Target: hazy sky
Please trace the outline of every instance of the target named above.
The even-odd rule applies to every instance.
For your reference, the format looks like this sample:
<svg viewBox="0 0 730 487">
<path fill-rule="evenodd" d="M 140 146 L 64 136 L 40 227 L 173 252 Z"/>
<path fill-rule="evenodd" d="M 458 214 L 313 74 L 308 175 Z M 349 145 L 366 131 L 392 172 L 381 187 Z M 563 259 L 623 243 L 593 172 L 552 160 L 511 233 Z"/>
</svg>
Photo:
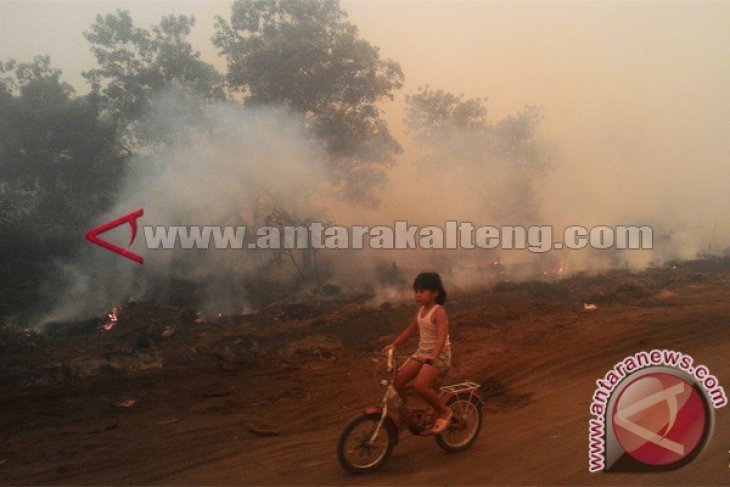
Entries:
<svg viewBox="0 0 730 487">
<path fill-rule="evenodd" d="M 589 102 L 617 108 L 629 100 L 635 102 L 639 96 L 646 105 L 671 103 L 694 117 L 692 106 L 717 107 L 709 116 L 726 116 L 730 92 L 727 88 L 730 77 L 730 2 L 526 2 L 383 0 L 379 1 L 342 1 L 342 5 L 361 32 L 362 36 L 381 48 L 382 55 L 400 61 L 406 76 L 406 91 L 424 83 L 472 96 L 488 96 L 491 111 L 499 117 L 528 103 L 545 106 L 554 117 L 562 106 Z M 210 43 L 215 15 L 229 15 L 231 1 L 55 1 L 1 0 L 0 5 L 0 59 L 15 58 L 26 61 L 37 54 L 49 53 L 54 64 L 64 70 L 64 78 L 83 92 L 84 88 L 80 72 L 95 65 L 83 33 L 99 14 L 109 13 L 121 8 L 129 10 L 138 26 L 147 27 L 168 13 L 193 14 L 198 21 L 191 40 L 207 60 L 222 70 L 226 67 Z"/>
<path fill-rule="evenodd" d="M 406 85 L 385 108 L 391 127 L 408 148 L 401 124 L 403 95 L 424 84 L 469 96 L 487 96 L 491 119 L 495 121 L 529 104 L 543 107 L 542 136 L 556 149 L 555 171 L 545 181 L 545 212 L 556 219 L 555 223 L 599 223 L 646 215 L 663 215 L 671 225 L 718 228 L 730 237 L 726 216 L 730 210 L 727 186 L 730 176 L 730 2 L 546 2 L 414 1 L 342 1 L 342 5 L 365 39 L 380 47 L 383 56 L 398 60 L 406 76 Z M 147 27 L 166 13 L 193 14 L 198 21 L 191 40 L 206 60 L 225 70 L 210 42 L 214 15 L 229 16 L 230 1 L 11 1 L 0 1 L 0 59 L 30 60 L 34 54 L 50 53 L 54 65 L 64 70 L 64 79 L 84 91 L 79 73 L 95 64 L 82 33 L 98 15 L 122 8 L 129 10 L 137 25 Z"/>
</svg>

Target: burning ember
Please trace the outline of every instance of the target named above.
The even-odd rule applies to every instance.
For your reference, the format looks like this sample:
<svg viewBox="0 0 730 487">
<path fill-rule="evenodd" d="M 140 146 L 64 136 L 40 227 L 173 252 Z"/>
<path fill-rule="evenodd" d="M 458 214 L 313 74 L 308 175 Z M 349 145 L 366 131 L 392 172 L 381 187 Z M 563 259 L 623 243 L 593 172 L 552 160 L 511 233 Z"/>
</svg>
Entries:
<svg viewBox="0 0 730 487">
<path fill-rule="evenodd" d="M 566 273 L 566 269 L 562 263 L 559 268 L 557 270 L 551 271 L 543 271 L 543 276 L 558 276 L 556 277 L 562 276 Z"/>
<path fill-rule="evenodd" d="M 110 330 L 117 324 L 118 318 L 118 311 L 116 307 L 113 307 L 107 316 L 107 320 L 103 327 L 105 331 L 109 331 Z"/>
</svg>

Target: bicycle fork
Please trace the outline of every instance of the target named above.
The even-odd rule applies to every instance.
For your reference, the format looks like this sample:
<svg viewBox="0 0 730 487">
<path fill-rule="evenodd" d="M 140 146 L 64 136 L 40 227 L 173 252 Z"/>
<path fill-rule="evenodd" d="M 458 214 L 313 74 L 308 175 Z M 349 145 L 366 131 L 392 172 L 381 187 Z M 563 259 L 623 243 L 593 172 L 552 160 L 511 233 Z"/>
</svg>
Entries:
<svg viewBox="0 0 730 487">
<path fill-rule="evenodd" d="M 372 446 L 377 438 L 380 431 L 384 422 L 388 416 L 388 400 L 394 393 L 396 394 L 392 384 L 387 387 L 387 389 L 384 397 L 382 401 L 381 416 L 369 441 L 368 440 L 368 445 Z"/>
</svg>

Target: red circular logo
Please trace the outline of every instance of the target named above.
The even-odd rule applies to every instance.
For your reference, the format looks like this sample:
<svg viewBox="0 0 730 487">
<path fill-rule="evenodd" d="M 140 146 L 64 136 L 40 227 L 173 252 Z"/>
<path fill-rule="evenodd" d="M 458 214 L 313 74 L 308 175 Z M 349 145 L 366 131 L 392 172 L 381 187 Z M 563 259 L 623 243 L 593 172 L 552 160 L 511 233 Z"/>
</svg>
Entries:
<svg viewBox="0 0 730 487">
<path fill-rule="evenodd" d="M 668 373 L 657 372 L 643 375 L 629 383 L 621 392 L 614 405 L 612 419 L 616 438 L 625 452 L 638 461 L 650 465 L 664 466 L 676 463 L 690 456 L 700 444 L 704 436 L 708 421 L 705 405 L 700 393 L 689 383 L 678 376 Z"/>
</svg>

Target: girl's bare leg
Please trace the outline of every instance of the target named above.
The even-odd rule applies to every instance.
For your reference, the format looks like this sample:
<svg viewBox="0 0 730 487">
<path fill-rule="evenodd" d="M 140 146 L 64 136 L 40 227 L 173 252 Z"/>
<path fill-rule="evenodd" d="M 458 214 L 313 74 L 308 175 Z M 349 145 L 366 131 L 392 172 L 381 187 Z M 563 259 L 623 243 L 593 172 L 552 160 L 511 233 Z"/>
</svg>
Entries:
<svg viewBox="0 0 730 487">
<path fill-rule="evenodd" d="M 445 406 L 439 399 L 438 393 L 431 387 L 439 374 L 439 370 L 435 367 L 424 364 L 421 368 L 416 377 L 413 384 L 415 392 L 435 410 L 439 418 L 447 418 L 449 414 L 450 409 Z"/>
<path fill-rule="evenodd" d="M 409 359 L 406 362 L 398 372 L 394 381 L 394 387 L 403 401 L 405 401 L 404 393 L 406 384 L 417 376 L 423 364 L 415 360 Z"/>
</svg>

